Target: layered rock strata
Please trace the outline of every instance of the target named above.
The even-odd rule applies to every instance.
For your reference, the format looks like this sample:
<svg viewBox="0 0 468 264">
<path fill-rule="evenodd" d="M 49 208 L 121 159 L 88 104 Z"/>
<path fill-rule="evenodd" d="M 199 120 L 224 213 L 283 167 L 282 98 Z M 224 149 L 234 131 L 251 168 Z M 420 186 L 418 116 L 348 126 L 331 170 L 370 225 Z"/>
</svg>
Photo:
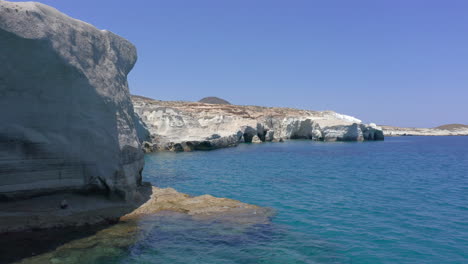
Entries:
<svg viewBox="0 0 468 264">
<path fill-rule="evenodd" d="M 127 75 L 134 65 L 137 57 L 135 47 L 126 40 L 108 31 L 98 29 L 87 23 L 73 19 L 46 5 L 31 2 L 13 3 L 0 0 L 0 111 L 0 191 L 0 233 L 7 243 L 12 241 L 13 234 L 53 228 L 56 232 L 63 232 L 58 238 L 66 237 L 67 228 L 110 222 L 133 223 L 134 231 L 138 231 L 138 222 L 141 218 L 163 211 L 173 211 L 186 214 L 197 219 L 227 216 L 231 219 L 260 219 L 266 220 L 268 210 L 236 201 L 209 196 L 191 197 L 171 189 L 161 189 L 142 183 L 141 175 L 144 163 L 140 141 L 151 138 L 146 125 L 134 111 L 127 84 Z M 112 226 L 109 233 L 104 232 L 61 247 L 67 253 L 69 248 L 94 245 L 101 239 L 109 241 L 113 234 L 119 237 L 132 237 L 121 242 L 128 246 L 138 232 L 128 233 Z M 61 259 L 61 250 L 58 256 L 34 259 L 31 263 L 90 263 L 79 254 L 77 259 Z M 0 262 L 4 262 L 6 255 L 1 252 Z"/>
<path fill-rule="evenodd" d="M 140 182 L 144 160 L 137 134 L 135 117 L 127 83 L 127 75 L 137 60 L 136 48 L 128 41 L 106 30 L 100 30 L 87 23 L 71 18 L 48 6 L 38 3 L 0 1 L 0 111 L 0 191 L 0 196 L 7 199 L 68 190 L 91 191 L 102 192 L 126 199 L 132 199 Z"/>
<path fill-rule="evenodd" d="M 325 141 L 348 141 L 383 140 L 384 136 L 381 129 L 374 124 L 364 124 L 358 119 L 331 111 L 312 111 L 286 108 L 208 104 L 197 102 L 171 102 L 154 100 L 139 96 L 131 96 L 137 114 L 149 130 L 150 139 L 143 143 L 145 151 L 150 152 L 163 150 L 178 151 L 206 150 L 234 146 L 244 142 L 257 142 L 280 141 L 287 139 L 305 139 Z"/>
</svg>

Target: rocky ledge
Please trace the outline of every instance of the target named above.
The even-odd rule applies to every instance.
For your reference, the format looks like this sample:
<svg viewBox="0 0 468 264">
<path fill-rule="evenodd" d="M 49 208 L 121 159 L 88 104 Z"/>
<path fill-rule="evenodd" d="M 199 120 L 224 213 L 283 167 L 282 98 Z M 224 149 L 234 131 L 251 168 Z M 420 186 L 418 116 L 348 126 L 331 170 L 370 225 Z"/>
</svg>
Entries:
<svg viewBox="0 0 468 264">
<path fill-rule="evenodd" d="M 57 209 L 56 196 L 45 197 L 29 200 L 23 204 L 20 202 L 12 203 L 5 207 L 0 208 L 0 217 L 3 229 L 9 225 L 11 232 L 26 228 L 30 230 L 47 228 L 47 230 L 41 231 L 28 231 L 27 237 L 28 243 L 17 238 L 23 233 L 2 233 L 10 239 L 0 250 L 0 262 L 10 262 L 26 257 L 20 263 L 93 263 L 103 257 L 109 258 L 118 255 L 132 245 L 139 239 L 143 239 L 154 226 L 154 217 L 170 214 L 171 220 L 177 221 L 176 213 L 197 221 L 215 221 L 245 228 L 260 224 L 269 224 L 274 211 L 270 209 L 244 203 L 235 200 L 204 195 L 195 197 L 178 192 L 171 188 L 159 188 L 146 185 L 139 188 L 140 202 L 125 203 L 81 195 L 67 195 L 69 207 L 63 210 Z M 50 239 L 55 242 L 59 239 L 63 239 L 58 248 L 44 248 L 30 243 L 31 237 L 39 237 L 37 243 L 43 243 L 44 239 Z M 16 247 L 23 248 L 25 244 L 34 249 L 35 256 L 22 256 L 27 250 L 23 250 L 16 255 L 12 253 L 18 251 Z M 96 224 L 102 222 L 116 222 L 116 225 L 105 225 L 89 233 L 91 228 L 87 224 Z M 68 238 L 71 225 L 79 229 L 73 229 L 73 233 L 84 232 L 79 238 Z M 50 232 L 56 232 L 56 238 L 50 238 Z M 64 229 L 51 229 L 49 228 L 68 227 Z M 83 248 L 92 249 L 83 252 Z M 110 218 L 110 214 L 114 214 L 114 218 Z M 47 233 L 43 237 L 42 231 Z"/>
<path fill-rule="evenodd" d="M 76 227 L 91 224 L 111 223 L 122 221 L 137 220 L 143 217 L 151 215 L 161 211 L 172 211 L 187 214 L 196 218 L 201 218 L 226 215 L 235 215 L 263 217 L 267 215 L 270 210 L 256 206 L 225 198 L 217 198 L 210 195 L 205 195 L 194 197 L 178 192 L 171 188 L 159 188 L 145 184 L 138 189 L 139 198 L 131 201 L 126 201 L 108 199 L 98 195 L 94 196 L 87 193 L 80 194 L 76 193 L 43 195 L 25 200 L 12 201 L 8 203 L 0 203 L 0 234 L 4 233 L 38 229 Z M 67 203 L 67 207 L 62 210 L 59 203 L 64 199 Z"/>
<path fill-rule="evenodd" d="M 468 136 L 468 125 L 458 124 L 449 124 L 447 125 L 440 126 L 433 128 L 409 128 L 390 126 L 381 126 L 383 130 L 385 136 Z"/>
<path fill-rule="evenodd" d="M 349 141 L 380 140 L 384 139 L 382 130 L 374 124 L 363 124 L 360 119 L 330 111 L 315 111 L 287 108 L 231 105 L 221 104 L 210 104 L 198 102 L 166 101 L 161 101 L 139 96 L 132 96 L 135 111 L 140 119 L 140 139 L 146 152 L 151 152 L 164 150 L 177 151 L 207 150 L 233 146 L 243 143 L 277 142 L 289 139 L 305 139 L 323 141 Z"/>
</svg>

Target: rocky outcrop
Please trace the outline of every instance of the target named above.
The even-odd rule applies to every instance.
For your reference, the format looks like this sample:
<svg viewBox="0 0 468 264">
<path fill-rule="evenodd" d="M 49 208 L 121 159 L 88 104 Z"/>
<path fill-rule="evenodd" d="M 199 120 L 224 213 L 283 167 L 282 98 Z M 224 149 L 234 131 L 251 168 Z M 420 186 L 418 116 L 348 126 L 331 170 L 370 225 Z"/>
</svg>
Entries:
<svg viewBox="0 0 468 264">
<path fill-rule="evenodd" d="M 451 125 L 446 125 L 433 128 L 408 128 L 389 126 L 381 126 L 383 130 L 385 136 L 468 136 L 468 126 L 464 125 L 456 124 L 449 124 Z"/>
<path fill-rule="evenodd" d="M 206 150 L 239 145 L 237 144 L 242 143 L 274 142 L 286 139 L 305 139 L 327 141 L 348 141 L 383 140 L 384 136 L 381 129 L 374 124 L 368 125 L 353 117 L 340 114 L 330 111 L 312 111 L 287 108 L 227 105 L 219 105 L 190 102 L 171 102 L 154 100 L 134 95 L 132 99 L 136 112 L 148 129 L 150 134 L 151 140 L 144 143 L 144 149 L 148 152 L 164 150 L 176 151 Z"/>
<path fill-rule="evenodd" d="M 0 203 L 0 234 L 7 232 L 14 232 L 26 230 L 60 228 L 72 226 L 77 227 L 92 224 L 133 220 L 162 211 L 173 211 L 185 213 L 195 217 L 203 217 L 207 215 L 227 213 L 235 211 L 241 215 L 245 212 L 265 212 L 269 209 L 243 203 L 234 200 L 206 195 L 195 197 L 180 193 L 171 188 L 163 189 L 152 186 L 146 183 L 137 188 L 138 194 L 134 200 L 123 203 L 117 200 L 107 199 L 95 195 L 70 193 L 46 195 L 4 203 Z M 69 206 L 66 210 L 58 210 L 60 201 L 65 198 Z"/>
<path fill-rule="evenodd" d="M 102 192 L 126 199 L 132 199 L 141 180 L 141 172 L 144 164 L 143 155 L 135 127 L 139 122 L 135 117 L 127 83 L 127 75 L 137 60 L 136 48 L 128 41 L 108 31 L 97 29 L 91 25 L 69 17 L 46 5 L 30 2 L 15 3 L 0 1 L 0 111 L 0 191 L 2 198 L 13 198 L 67 190 L 94 191 Z M 145 138 L 144 129 L 140 129 L 141 138 Z"/>
<path fill-rule="evenodd" d="M 104 258 L 114 257 L 126 251 L 139 240 L 145 238 L 159 224 L 154 218 L 169 216 L 171 222 L 184 217 L 191 221 L 207 222 L 211 225 L 215 222 L 224 225 L 230 225 L 239 231 L 248 231 L 250 227 L 269 224 L 274 210 L 244 203 L 235 200 L 214 197 L 210 195 L 203 195 L 195 197 L 180 193 L 171 188 L 159 188 L 148 186 L 142 186 L 140 192 L 143 197 L 149 197 L 143 204 L 139 204 L 136 209 L 126 213 L 120 211 L 121 216 L 117 224 L 109 226 L 97 226 L 91 233 L 89 227 L 73 228 L 71 234 L 80 233 L 80 237 L 66 236 L 68 229 L 59 229 L 30 232 L 27 237 L 39 237 L 38 241 L 22 240 L 20 236 L 16 239 L 22 233 L 9 234 L 8 243 L 0 244 L 3 246 L 0 261 L 8 263 L 13 261 L 22 260 L 18 263 L 93 263 L 100 262 Z M 77 197 L 70 197 L 70 210 L 59 213 L 47 213 L 52 210 L 47 203 L 38 200 L 33 215 L 29 215 L 29 218 L 16 215 L 17 226 L 22 228 L 26 222 L 37 227 L 55 227 L 63 225 L 64 221 L 74 221 L 78 224 L 86 223 L 80 215 L 86 208 L 93 206 L 85 200 L 76 201 Z M 43 244 L 48 240 L 61 241 L 56 247 L 44 245 L 38 247 L 37 243 Z M 96 211 L 93 219 L 96 220 L 105 213 L 94 207 Z M 4 208 L 0 208 L 0 221 L 6 221 Z M 109 210 L 108 204 L 100 209 Z M 15 206 L 21 206 L 21 202 L 17 202 Z M 118 209 L 113 211 L 117 217 Z M 151 220 L 144 219 L 151 215 Z M 11 224 L 15 223 L 10 216 Z M 88 199 L 84 195 L 81 199 Z M 108 200 L 103 202 L 112 203 Z M 30 207 L 31 202 L 27 202 Z M 30 252 L 34 252 L 32 257 Z"/>
<path fill-rule="evenodd" d="M 435 129 L 444 130 L 457 130 L 468 129 L 468 125 L 460 124 L 445 124 L 447 125 L 443 125 L 436 127 L 435 128 Z"/>
<path fill-rule="evenodd" d="M 145 216 L 151 215 L 163 211 L 171 211 L 183 213 L 199 219 L 208 218 L 215 216 L 220 217 L 224 217 L 229 221 L 258 223 L 263 222 L 268 222 L 268 219 L 273 213 L 272 209 L 244 203 L 239 201 L 225 198 L 219 198 L 208 195 L 203 195 L 194 197 L 186 194 L 180 193 L 171 188 L 162 188 L 152 187 L 150 191 L 150 199 L 135 210 L 130 213 L 125 215 L 120 218 L 121 221 L 137 220 Z M 249 221 L 249 219 L 254 219 L 254 221 Z"/>
</svg>

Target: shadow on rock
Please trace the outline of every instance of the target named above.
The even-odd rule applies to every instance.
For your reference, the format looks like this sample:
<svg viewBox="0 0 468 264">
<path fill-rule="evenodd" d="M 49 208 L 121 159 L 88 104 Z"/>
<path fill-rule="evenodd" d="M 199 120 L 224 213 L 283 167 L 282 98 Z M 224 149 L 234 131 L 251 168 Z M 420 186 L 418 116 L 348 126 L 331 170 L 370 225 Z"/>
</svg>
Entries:
<svg viewBox="0 0 468 264">
<path fill-rule="evenodd" d="M 97 193 L 56 193 L 16 200 L 0 202 L 0 263 L 11 263 L 26 258 L 51 252 L 61 246 L 74 241 L 94 236 L 118 223 L 120 218 L 134 211 L 148 201 L 151 197 L 151 185 L 145 184 L 139 188 L 137 199 L 125 202 L 119 199 L 112 199 L 105 195 Z M 65 209 L 61 208 L 64 200 L 68 201 Z"/>
</svg>

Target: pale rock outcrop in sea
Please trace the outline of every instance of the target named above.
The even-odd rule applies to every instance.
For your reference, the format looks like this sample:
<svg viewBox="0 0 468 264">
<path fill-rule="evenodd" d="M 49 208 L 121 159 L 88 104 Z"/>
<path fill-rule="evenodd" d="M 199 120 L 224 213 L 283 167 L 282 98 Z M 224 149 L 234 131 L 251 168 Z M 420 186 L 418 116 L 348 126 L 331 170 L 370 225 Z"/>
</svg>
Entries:
<svg viewBox="0 0 468 264">
<path fill-rule="evenodd" d="M 105 30 L 100 30 L 89 24 L 69 17 L 51 7 L 38 3 L 0 1 L 0 117 L 0 196 L 7 197 L 25 196 L 63 190 L 89 190 L 102 191 L 126 199 L 132 199 L 141 180 L 141 173 L 144 163 L 143 155 L 135 127 L 136 121 L 127 83 L 127 75 L 136 62 L 137 56 L 135 47 L 125 39 Z"/>
<path fill-rule="evenodd" d="M 288 108 L 210 104 L 195 102 L 187 102 L 177 101 L 173 102 L 153 100 L 149 98 L 138 96 L 132 96 L 135 111 L 149 131 L 151 139 L 143 144 L 146 152 L 165 150 L 176 151 L 207 150 L 238 145 L 240 143 L 279 141 L 286 139 L 304 139 L 328 141 L 348 141 L 383 140 L 384 136 L 381 129 L 374 124 L 368 125 L 353 117 L 330 111 L 313 111 Z"/>
<path fill-rule="evenodd" d="M 383 130 L 385 136 L 468 136 L 468 125 L 458 124 L 448 124 L 450 125 L 445 125 L 433 128 L 410 128 L 390 126 L 381 126 Z"/>
</svg>

